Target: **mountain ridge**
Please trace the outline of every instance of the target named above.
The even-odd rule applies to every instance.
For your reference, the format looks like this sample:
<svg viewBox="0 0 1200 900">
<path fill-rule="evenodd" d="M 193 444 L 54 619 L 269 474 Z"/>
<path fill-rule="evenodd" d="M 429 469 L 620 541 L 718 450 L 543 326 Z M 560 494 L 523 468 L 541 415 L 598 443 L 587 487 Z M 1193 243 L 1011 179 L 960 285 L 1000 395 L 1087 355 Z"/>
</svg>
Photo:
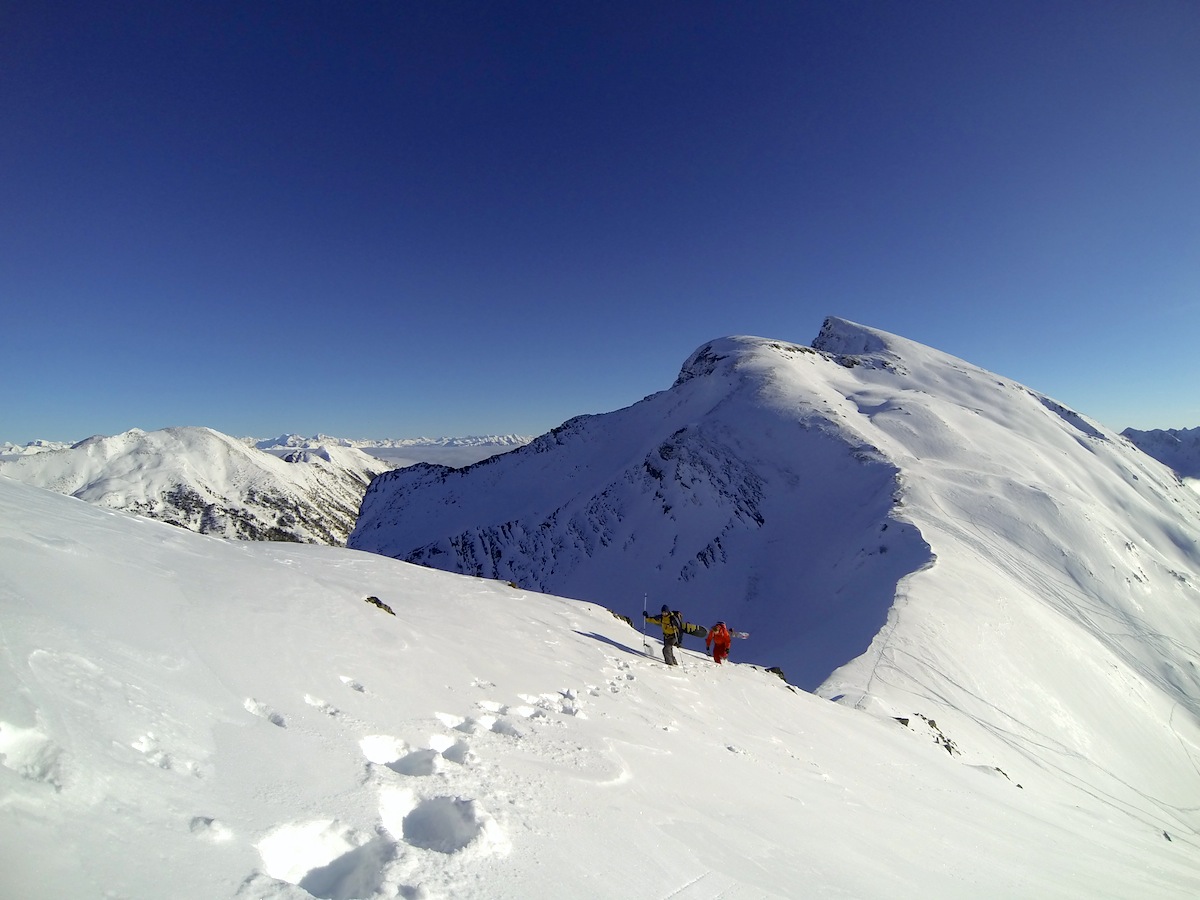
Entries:
<svg viewBox="0 0 1200 900">
<path fill-rule="evenodd" d="M 343 544 L 356 517 L 361 495 L 371 477 L 389 467 L 354 448 L 336 447 L 292 450 L 280 457 L 248 447 L 241 441 L 204 427 L 176 427 L 149 432 L 136 428 L 115 436 L 90 436 L 67 449 L 51 450 L 29 456 L 0 460 L 0 472 L 31 484 L 101 505 L 144 515 L 205 534 L 237 539 L 298 541 L 308 543 Z"/>
<path fill-rule="evenodd" d="M 199 532 L 235 539 L 299 541 L 343 545 L 356 519 L 361 498 L 372 476 L 396 466 L 410 465 L 424 458 L 465 465 L 523 444 L 527 439 L 515 435 L 428 439 L 349 440 L 320 435 L 310 438 L 287 434 L 275 439 L 236 438 L 207 428 L 187 426 L 148 432 L 137 427 L 114 436 L 94 435 L 68 445 L 40 441 L 20 452 L 0 455 L 0 471 L 24 481 L 104 505 L 138 513 Z"/>
<path fill-rule="evenodd" d="M 704 625 L 719 618 L 756 636 L 733 650 L 741 659 L 781 667 L 791 682 L 844 704 L 901 716 L 916 698 L 958 740 L 1004 747 L 1056 767 L 1058 754 L 1081 753 L 1114 714 L 1136 728 L 1156 729 L 1164 709 L 1200 721 L 1200 673 L 1188 648 L 1200 645 L 1200 500 L 1163 466 L 1102 425 L 1030 388 L 940 351 L 845 320 L 830 318 L 812 347 L 744 336 L 708 342 L 691 355 L 672 388 L 611 414 L 576 418 L 519 450 L 458 472 L 429 467 L 385 473 L 372 482 L 348 545 L 451 571 L 512 581 L 523 587 L 601 603 L 636 618 L 638 606 L 667 604 Z M 1073 697 L 1052 697 L 1039 687 L 1060 646 L 1081 640 L 1095 649 L 1078 663 L 1083 691 Z M 1093 755 L 1115 793 L 1137 761 L 1110 747 Z M 1047 703 L 1060 711 L 1063 733 L 1051 736 L 1027 726 Z M 977 684 L 973 660 L 998 654 L 1004 678 Z M 1165 772 L 1191 766 L 1186 747 L 1159 746 Z M 1176 785 L 1168 779 L 1138 788 L 1163 797 Z M 931 693 L 929 670 L 941 673 Z"/>
<path fill-rule="evenodd" d="M 1195 481 L 1200 481 L 1200 427 L 1186 429 L 1164 429 L 1142 430 L 1127 428 L 1121 432 L 1122 436 L 1128 439 L 1146 453 L 1173 469 L 1181 477 Z"/>
</svg>

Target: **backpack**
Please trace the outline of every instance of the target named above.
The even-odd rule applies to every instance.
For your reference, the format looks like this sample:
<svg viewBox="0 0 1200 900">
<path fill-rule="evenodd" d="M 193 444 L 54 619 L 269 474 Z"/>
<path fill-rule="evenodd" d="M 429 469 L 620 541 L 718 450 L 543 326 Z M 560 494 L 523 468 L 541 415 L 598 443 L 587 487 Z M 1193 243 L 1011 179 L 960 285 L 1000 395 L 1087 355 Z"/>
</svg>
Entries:
<svg viewBox="0 0 1200 900">
<path fill-rule="evenodd" d="M 682 639 L 684 632 L 684 624 L 681 615 L 679 611 L 671 611 L 669 618 L 670 623 L 675 630 L 675 646 L 682 646 Z"/>
</svg>

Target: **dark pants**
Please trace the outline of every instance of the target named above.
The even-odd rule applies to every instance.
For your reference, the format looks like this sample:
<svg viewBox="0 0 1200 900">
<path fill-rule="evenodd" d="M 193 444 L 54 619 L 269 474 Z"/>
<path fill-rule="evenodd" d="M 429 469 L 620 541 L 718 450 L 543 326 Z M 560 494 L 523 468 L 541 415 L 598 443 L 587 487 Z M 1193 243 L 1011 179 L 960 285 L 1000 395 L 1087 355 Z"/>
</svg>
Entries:
<svg viewBox="0 0 1200 900">
<path fill-rule="evenodd" d="M 674 645 L 675 635 L 664 636 L 664 640 L 662 653 L 664 660 L 668 665 L 673 666 L 678 665 L 674 652 Z"/>
</svg>

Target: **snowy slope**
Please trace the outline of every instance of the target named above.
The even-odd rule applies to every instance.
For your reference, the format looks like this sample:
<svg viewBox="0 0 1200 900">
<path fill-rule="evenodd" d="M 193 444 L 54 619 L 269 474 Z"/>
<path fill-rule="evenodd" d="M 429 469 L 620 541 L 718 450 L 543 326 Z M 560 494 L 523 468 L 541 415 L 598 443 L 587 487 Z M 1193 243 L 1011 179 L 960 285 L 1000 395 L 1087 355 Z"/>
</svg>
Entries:
<svg viewBox="0 0 1200 900">
<path fill-rule="evenodd" d="M 0 478 L 0 896 L 37 900 L 72 898 L 337 898 L 471 900 L 583 897 L 613 900 L 892 897 L 1183 898 L 1200 893 L 1195 720 L 1185 708 L 1149 729 L 1115 716 L 1060 768 L 1022 754 L 949 753 L 935 740 L 949 730 L 914 716 L 930 694 L 947 694 L 944 672 L 920 667 L 908 725 L 802 693 L 748 665 L 715 666 L 692 651 L 672 670 L 642 653 L 642 635 L 599 607 L 330 547 L 220 541 Z M 1039 671 L 1048 698 L 1019 726 L 1060 741 L 1067 702 L 1090 685 L 1079 680 L 1079 660 L 1089 661 L 1101 683 L 1111 659 L 1084 630 L 1072 629 Z M 1120 792 L 1089 762 L 1095 751 L 1114 748 L 1137 763 Z M 1009 676 L 1009 658 L 991 652 L 974 659 L 973 681 L 989 686 Z M 946 645 L 972 644 L 984 623 L 948 615 L 938 638 Z M 1051 524 L 1046 505 L 1032 497 L 1023 517 L 1031 528 Z M 1167 737 L 1190 763 L 1161 771 Z M 395 616 L 363 601 L 368 594 L 391 606 Z"/>
<path fill-rule="evenodd" d="M 654 610 L 664 601 L 706 624 L 720 617 L 756 634 L 755 659 L 781 665 L 795 683 L 812 688 L 843 663 L 862 653 L 885 622 L 900 581 L 935 558 L 916 518 L 941 519 L 943 507 L 966 525 L 996 511 L 997 566 L 1004 570 L 1006 554 L 1042 553 L 1079 543 L 1073 530 L 1029 549 L 993 487 L 1040 496 L 1081 517 L 1108 494 L 1167 517 L 1194 538 L 1198 513 L 1194 498 L 1180 496 L 1170 475 L 1094 424 L 1025 387 L 913 342 L 833 319 L 814 349 L 754 338 L 727 339 L 703 347 L 685 365 L 675 386 L 625 410 L 573 420 L 522 449 L 459 472 L 420 466 L 383 475 L 369 490 L 350 545 L 452 571 L 513 580 L 522 586 L 590 599 L 636 614 L 645 594 Z M 1131 551 L 1090 530 L 1085 538 L 1108 565 L 1128 572 Z M 1070 486 L 1080 471 L 1105 484 L 1098 494 Z M 1186 552 L 1165 567 L 1196 571 L 1195 545 Z M 1150 527 L 1152 542 L 1159 524 L 1132 521 L 1134 532 Z"/>
<path fill-rule="evenodd" d="M 188 427 L 146 432 L 136 429 L 111 437 L 93 437 L 66 449 L 0 461 L 1 474 L 108 507 L 128 510 L 203 533 L 235 538 L 343 544 L 355 519 L 367 482 L 390 466 L 353 448 L 335 446 L 290 450 L 277 456 L 248 447 L 242 442 L 208 428 Z"/>
<path fill-rule="evenodd" d="M 893 502 L 895 469 L 868 446 L 846 443 L 814 414 L 779 413 L 759 400 L 756 384 L 715 361 L 706 348 L 689 360 L 675 387 L 615 413 L 577 418 L 523 448 L 458 472 L 421 465 L 375 479 L 366 495 L 350 546 L 454 571 L 511 580 L 524 587 L 593 600 L 638 616 L 646 594 L 654 610 L 665 601 L 706 626 L 719 617 L 755 634 L 758 661 L 782 665 L 793 682 L 811 688 L 837 666 L 863 651 L 885 620 L 897 579 L 928 560 L 928 549 L 910 525 L 888 518 Z M 819 356 L 806 348 L 763 342 L 783 358 Z M 740 392 L 750 402 L 730 403 Z M 852 596 L 853 616 L 843 615 Z"/>
<path fill-rule="evenodd" d="M 369 489 L 350 546 L 604 604 L 631 616 L 665 602 L 705 625 L 720 617 L 754 636 L 734 645 L 734 658 L 781 666 L 791 682 L 853 706 L 899 716 L 918 710 L 935 719 L 959 746 L 1005 759 L 1016 757 L 1073 779 L 1100 784 L 1114 802 L 1133 805 L 1155 797 L 1187 819 L 1200 801 L 1192 743 L 1200 707 L 1200 501 L 1170 471 L 1103 427 L 1022 385 L 915 342 L 832 318 L 811 348 L 746 336 L 713 341 L 688 359 L 675 386 L 624 410 L 576 420 L 512 453 L 456 473 L 427 466 L 384 474 Z M 1113 738 L 1114 724 L 1143 736 L 1144 747 Z"/>
</svg>

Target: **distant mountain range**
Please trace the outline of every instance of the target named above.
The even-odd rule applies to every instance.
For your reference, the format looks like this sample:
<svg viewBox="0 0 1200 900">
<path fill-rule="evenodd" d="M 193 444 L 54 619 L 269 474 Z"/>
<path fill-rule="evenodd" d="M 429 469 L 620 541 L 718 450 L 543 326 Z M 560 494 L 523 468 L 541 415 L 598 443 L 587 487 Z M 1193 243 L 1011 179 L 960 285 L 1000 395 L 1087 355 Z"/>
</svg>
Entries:
<svg viewBox="0 0 1200 900">
<path fill-rule="evenodd" d="M 68 449 L 73 445 L 69 442 L 57 442 L 41 440 L 37 440 L 20 445 L 9 442 L 0 443 L 0 459 L 11 458 L 21 456 L 35 455 L 39 453 L 56 450 Z"/>
<path fill-rule="evenodd" d="M 407 465 L 422 459 L 463 459 L 470 462 L 521 444 L 517 436 L 374 442 L 288 435 L 273 440 L 239 439 L 202 427 L 181 427 L 149 432 L 136 429 L 114 436 L 95 436 L 70 446 L 38 441 L 21 449 L 6 445 L 0 455 L 0 474 L 105 506 L 134 512 L 207 534 L 246 540 L 274 540 L 343 545 L 358 513 L 361 498 L 371 478 L 398 465 Z"/>
<path fill-rule="evenodd" d="M 1170 467 L 1183 478 L 1193 480 L 1200 479 L 1200 427 L 1188 429 L 1159 429 L 1142 431 L 1129 428 L 1120 433 L 1132 442 L 1144 452 Z"/>
<path fill-rule="evenodd" d="M 397 439 L 347 439 L 318 434 L 312 438 L 293 434 L 285 434 L 275 438 L 266 440 L 248 439 L 256 448 L 274 452 L 284 449 L 329 446 L 353 447 L 388 463 L 393 467 L 403 467 L 425 462 L 455 467 L 462 467 L 524 445 L 532 440 L 532 436 L 502 435 Z"/>
</svg>

